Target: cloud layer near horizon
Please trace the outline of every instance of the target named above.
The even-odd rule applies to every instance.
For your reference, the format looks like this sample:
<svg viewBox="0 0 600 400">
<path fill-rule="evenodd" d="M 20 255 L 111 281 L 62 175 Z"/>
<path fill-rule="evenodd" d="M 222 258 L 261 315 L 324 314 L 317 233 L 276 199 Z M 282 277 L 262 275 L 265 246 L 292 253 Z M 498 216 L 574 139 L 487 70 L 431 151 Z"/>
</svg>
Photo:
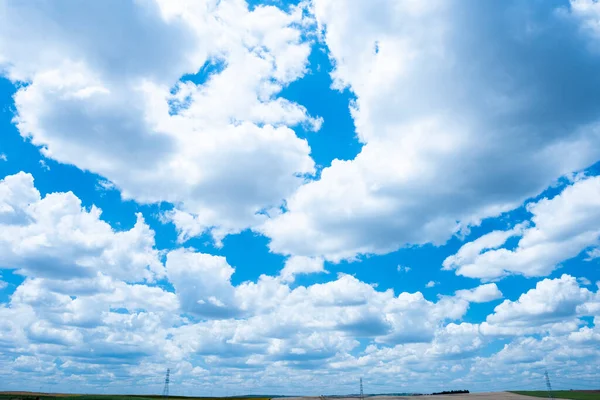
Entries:
<svg viewBox="0 0 600 400">
<path fill-rule="evenodd" d="M 232 285 L 233 268 L 224 258 L 187 249 L 170 250 L 163 265 L 154 246 L 153 233 L 140 216 L 132 230 L 115 231 L 102 221 L 100 209 L 86 210 L 72 193 L 53 193 L 41 198 L 29 174 L 19 173 L 0 181 L 2 265 L 10 265 L 27 278 L 13 292 L 10 302 L 1 307 L 2 325 L 0 340 L 4 355 L 3 374 L 35 374 L 41 382 L 61 376 L 68 381 L 81 374 L 94 376 L 85 384 L 124 387 L 114 379 L 122 375 L 134 387 L 154 382 L 164 365 L 171 365 L 175 378 L 192 387 L 204 387 L 222 375 L 226 381 L 233 372 L 240 377 L 240 391 L 253 389 L 252 380 L 259 376 L 261 386 L 292 392 L 300 390 L 305 371 L 328 370 L 328 374 L 352 374 L 367 370 L 366 376 L 381 385 L 399 368 L 406 372 L 397 384 L 415 390 L 415 378 L 424 387 L 440 380 L 453 379 L 473 385 L 483 378 L 476 364 L 494 364 L 498 369 L 517 363 L 530 369 L 529 360 L 557 367 L 562 361 L 537 349 L 542 343 L 533 343 L 526 356 L 521 354 L 508 355 L 509 347 L 490 357 L 472 357 L 490 343 L 512 337 L 516 347 L 525 335 L 541 334 L 555 342 L 559 352 L 580 350 L 571 359 L 589 360 L 598 357 L 596 324 L 600 309 L 599 288 L 589 290 L 570 275 L 545 280 L 515 301 L 505 300 L 481 323 L 462 322 L 471 304 L 490 302 L 504 297 L 494 282 L 440 296 L 437 301 L 429 301 L 420 293 L 384 291 L 344 273 L 326 283 L 289 287 L 289 269 L 283 268 L 281 276 L 261 276 L 258 281 Z M 569 371 L 570 377 L 594 373 L 593 366 L 583 363 Z M 174 292 L 151 283 L 166 277 L 173 286 Z M 443 365 L 446 373 L 431 377 L 429 365 Z M 378 369 L 382 362 L 389 370 L 385 375 Z M 590 327 L 582 317 L 595 317 Z M 323 389 L 332 387 L 315 377 Z"/>
</svg>

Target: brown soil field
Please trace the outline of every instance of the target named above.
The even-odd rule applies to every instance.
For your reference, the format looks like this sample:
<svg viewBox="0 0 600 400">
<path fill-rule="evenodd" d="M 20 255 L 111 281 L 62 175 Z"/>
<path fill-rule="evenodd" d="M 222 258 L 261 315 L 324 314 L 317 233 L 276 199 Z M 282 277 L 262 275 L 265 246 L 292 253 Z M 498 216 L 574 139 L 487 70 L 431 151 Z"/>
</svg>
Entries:
<svg viewBox="0 0 600 400">
<path fill-rule="evenodd" d="M 462 394 L 440 395 L 407 396 L 370 396 L 365 399 L 372 400 L 463 400 L 533 400 L 533 397 L 516 394 L 508 392 L 491 392 L 489 393 L 476 393 Z M 283 400 L 320 400 L 320 397 L 295 397 L 293 398 L 287 398 Z M 356 397 L 341 398 L 341 397 L 330 398 L 325 397 L 325 400 L 357 400 Z M 557 398 L 554 400 L 562 400 Z"/>
</svg>

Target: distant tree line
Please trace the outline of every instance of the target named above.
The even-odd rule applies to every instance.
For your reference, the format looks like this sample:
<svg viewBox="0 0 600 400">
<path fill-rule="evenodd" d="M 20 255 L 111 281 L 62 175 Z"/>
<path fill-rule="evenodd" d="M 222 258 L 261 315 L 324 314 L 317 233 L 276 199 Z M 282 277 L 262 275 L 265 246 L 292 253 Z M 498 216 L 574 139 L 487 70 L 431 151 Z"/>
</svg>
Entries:
<svg viewBox="0 0 600 400">
<path fill-rule="evenodd" d="M 432 393 L 432 395 L 437 395 L 456 394 L 468 394 L 469 392 L 469 390 L 454 390 L 450 391 L 444 391 L 440 392 Z"/>
</svg>

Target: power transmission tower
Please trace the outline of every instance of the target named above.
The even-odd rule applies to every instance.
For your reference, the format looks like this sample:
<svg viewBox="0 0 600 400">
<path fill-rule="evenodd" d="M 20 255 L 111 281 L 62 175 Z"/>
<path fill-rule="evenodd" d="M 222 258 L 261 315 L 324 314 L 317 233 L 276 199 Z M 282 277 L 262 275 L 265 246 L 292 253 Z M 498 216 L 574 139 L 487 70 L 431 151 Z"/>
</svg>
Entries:
<svg viewBox="0 0 600 400">
<path fill-rule="evenodd" d="M 546 386 L 548 394 L 548 398 L 553 400 L 552 389 L 549 377 L 548 372 L 549 371 L 545 370 L 545 376 Z"/>
<path fill-rule="evenodd" d="M 364 400 L 363 384 L 362 377 L 360 379 L 360 400 Z"/>
<path fill-rule="evenodd" d="M 170 369 L 167 369 L 166 374 L 164 385 L 164 387 L 162 396 L 166 398 L 170 397 L 169 396 L 169 391 L 170 373 Z"/>
</svg>

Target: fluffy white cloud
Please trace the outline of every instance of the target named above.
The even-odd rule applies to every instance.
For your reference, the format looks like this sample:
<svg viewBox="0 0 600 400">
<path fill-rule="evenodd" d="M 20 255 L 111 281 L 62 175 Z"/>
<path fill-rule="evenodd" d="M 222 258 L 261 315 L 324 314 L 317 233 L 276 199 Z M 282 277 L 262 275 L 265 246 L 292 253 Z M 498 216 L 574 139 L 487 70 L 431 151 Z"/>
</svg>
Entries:
<svg viewBox="0 0 600 400">
<path fill-rule="evenodd" d="M 575 278 L 564 274 L 561 278 L 555 279 L 546 279 L 537 283 L 536 288 L 529 291 L 521 296 L 515 302 L 508 300 L 497 306 L 494 313 L 488 317 L 488 321 L 492 323 L 522 322 L 526 324 L 531 324 L 534 320 L 538 322 L 553 322 L 567 317 L 576 315 L 576 309 L 578 305 L 583 303 L 590 297 L 591 292 L 584 288 L 580 288 Z"/>
<path fill-rule="evenodd" d="M 573 15 L 581 20 L 581 30 L 590 35 L 592 39 L 600 38 L 600 4 L 594 0 L 571 0 L 571 7 Z M 599 50 L 598 45 L 596 41 L 592 40 L 590 44 L 594 50 Z"/>
<path fill-rule="evenodd" d="M 196 253 L 186 250 L 173 250 L 167 256 L 166 266 L 168 278 L 173 285 L 181 303 L 183 311 L 193 313 L 203 317 L 221 318 L 234 317 L 238 312 L 235 299 L 234 288 L 231 284 L 230 279 L 234 270 L 227 262 L 224 257 L 214 256 L 207 254 Z"/>
<path fill-rule="evenodd" d="M 2 2 L 0 18 L 5 22 L 0 28 L 0 70 L 13 81 L 26 82 L 14 96 L 17 113 L 14 120 L 22 135 L 41 147 L 44 156 L 100 174 L 120 189 L 123 197 L 143 202 L 169 201 L 177 208 L 165 217 L 176 223 L 182 239 L 211 230 L 217 242 L 227 233 L 239 231 L 264 220 L 263 210 L 278 206 L 315 169 L 307 142 L 298 138 L 289 126 L 304 125 L 306 129 L 319 130 L 320 120 L 309 117 L 303 107 L 277 96 L 283 87 L 304 74 L 311 45 L 302 39 L 303 25 L 310 24 L 300 6 L 286 12 L 276 7 L 257 7 L 250 11 L 244 0 L 217 1 L 200 2 L 111 1 L 100 3 L 68 3 Z M 198 77 L 179 82 L 181 76 L 197 73 Z"/>
<path fill-rule="evenodd" d="M 159 253 L 154 247 L 154 233 L 146 224 L 142 216 L 138 214 L 136 223 L 130 230 L 116 231 L 108 224 L 100 219 L 101 211 L 93 205 L 89 211 L 82 207 L 80 199 L 72 193 L 51 193 L 42 198 L 33 184 L 33 178 L 30 174 L 20 173 L 0 180 L 0 264 L 5 268 L 17 269 L 19 273 L 34 277 L 65 278 L 94 276 L 99 272 L 128 281 L 150 281 L 164 276 L 164 268 L 159 258 Z"/>
<path fill-rule="evenodd" d="M 286 339 L 277 346 L 282 346 L 288 340 L 298 340 L 297 335 L 309 335 L 314 331 L 351 337 L 355 336 L 372 338 L 381 343 L 427 342 L 434 336 L 436 328 L 443 321 L 460 319 L 466 311 L 471 300 L 465 295 L 441 298 L 436 304 L 426 300 L 421 293 L 402 293 L 397 296 L 390 290 L 382 292 L 350 275 L 342 274 L 335 280 L 306 287 L 300 286 L 291 290 L 284 279 L 264 276 L 256 283 L 247 282 L 235 287 L 231 284 L 230 278 L 234 271 L 223 258 L 204 254 L 178 250 L 169 253 L 167 260 L 167 271 L 181 304 L 183 312 L 189 312 L 210 320 L 219 319 L 235 316 L 244 318 L 234 322 L 209 322 L 194 329 L 206 329 L 217 326 L 221 329 L 227 328 L 231 339 L 225 343 L 234 343 L 237 349 L 248 348 L 247 342 L 252 344 L 269 343 L 270 339 Z M 478 296 L 474 301 L 486 301 Z"/>
<path fill-rule="evenodd" d="M 16 289 L 8 307 L 0 307 L 0 347 L 8 349 L 18 348 L 32 359 L 10 360 L 10 375 L 19 379 L 34 373 L 41 379 L 93 373 L 103 385 L 114 378 L 114 374 L 126 376 L 134 382 L 150 382 L 163 372 L 162 366 L 167 362 L 175 374 L 190 379 L 210 373 L 212 382 L 231 369 L 238 371 L 241 386 L 255 379 L 269 383 L 271 367 L 280 376 L 284 374 L 288 390 L 300 390 L 302 380 L 299 372 L 306 368 L 332 368 L 333 372 L 352 359 L 350 352 L 356 351 L 359 345 L 357 338 L 368 338 L 378 344 L 382 354 L 388 346 L 408 346 L 412 355 L 426 349 L 430 358 L 445 360 L 466 357 L 481 345 L 476 328 L 452 324 L 445 326 L 445 321 L 461 318 L 469 303 L 456 297 L 444 297 L 436 303 L 428 301 L 419 293 L 402 293 L 397 296 L 391 291 L 381 292 L 349 275 L 343 275 L 333 281 L 292 290 L 277 278 L 263 277 L 256 283 L 249 282 L 233 287 L 238 307 L 245 312 L 242 318 L 217 319 L 208 302 L 197 301 L 196 309 L 189 310 L 190 299 L 210 299 L 209 287 L 197 287 L 206 279 L 228 280 L 232 270 L 222 258 L 182 250 L 169 253 L 167 269 L 178 296 L 156 287 L 127 284 L 102 275 L 91 278 L 73 278 L 65 281 L 45 278 L 29 278 Z M 177 314 L 189 311 L 210 319 L 195 322 Z M 213 297 L 213 304 L 226 304 L 225 289 Z M 188 288 L 196 285 L 197 292 L 182 290 L 183 282 L 189 281 Z M 275 381 L 270 383 L 281 390 L 285 382 Z M 190 271 L 188 275 L 176 276 L 183 271 Z M 327 380 L 318 383 L 327 388 Z M 114 365 L 107 371 L 106 364 Z"/>
<path fill-rule="evenodd" d="M 421 293 L 402 293 L 397 296 L 390 290 L 381 292 L 349 275 L 340 275 L 337 280 L 291 290 L 277 278 L 262 277 L 257 283 L 245 283 L 235 287 L 236 294 L 245 313 L 244 318 L 208 321 L 185 325 L 173 330 L 173 343 L 183 351 L 204 356 L 213 367 L 230 365 L 242 368 L 264 368 L 275 363 L 281 368 L 321 368 L 327 365 L 337 369 L 359 344 L 356 338 L 369 339 L 384 346 L 412 343 L 422 343 L 425 347 L 437 334 L 439 327 L 447 321 L 462 318 L 468 307 L 468 302 L 456 297 L 444 297 L 435 303 L 426 300 Z M 252 299 L 248 304 L 241 301 Z"/>
<path fill-rule="evenodd" d="M 546 331 L 557 332 L 570 332 L 577 329 L 582 323 L 578 317 L 596 315 L 600 309 L 598 306 L 600 298 L 598 294 L 579 286 L 576 278 L 565 274 L 555 279 L 545 279 L 537 283 L 536 287 L 521 295 L 517 301 L 506 300 L 495 308 L 494 313 L 489 315 L 481 327 L 483 333 L 493 335 L 497 334 L 504 335 L 520 335 Z"/>
<path fill-rule="evenodd" d="M 499 334 L 482 325 L 461 322 L 471 302 L 491 301 L 501 295 L 494 283 L 458 291 L 452 296 L 441 296 L 436 302 L 428 301 L 420 292 L 395 294 L 392 290 L 382 291 L 345 273 L 326 283 L 291 288 L 278 277 L 263 276 L 256 282 L 246 282 L 236 286 L 230 283 L 234 270 L 224 258 L 181 249 L 172 251 L 167 255 L 167 274 L 175 289 L 175 294 L 153 286 L 128 284 L 102 274 L 87 278 L 27 278 L 11 296 L 9 304 L 0 308 L 0 348 L 8 350 L 18 349 L 23 358 L 7 356 L 0 369 L 18 383 L 34 374 L 41 382 L 61 379 L 65 385 L 74 384 L 71 377 L 92 375 L 85 385 L 113 386 L 116 375 L 137 385 L 156 385 L 156 377 L 164 373 L 164 365 L 171 366 L 174 377 L 204 388 L 208 376 L 210 384 L 228 385 L 231 376 L 235 376 L 237 386 L 249 392 L 255 384 L 298 393 L 303 391 L 304 371 L 315 369 L 328 371 L 323 376 L 313 377 L 313 385 L 321 390 L 352 386 L 356 383 L 343 377 L 352 371 L 359 372 L 373 385 L 386 388 L 390 378 L 403 370 L 402 378 L 395 384 L 411 390 L 430 390 L 431 385 L 468 382 L 467 388 L 482 387 L 482 372 L 494 365 L 496 369 L 546 357 L 536 339 L 515 339 L 514 344 L 489 357 L 479 357 L 485 346 Z M 599 356 L 589 347 L 597 338 L 596 326 L 566 323 L 574 317 L 593 314 L 599 310 L 600 296 L 578 287 L 575 278 L 564 276 L 556 280 L 546 280 L 515 302 L 505 301 L 488 319 L 489 323 L 519 329 L 521 336 L 527 327 L 532 327 L 531 333 L 546 333 L 545 346 L 564 356 L 594 360 Z M 562 329 L 548 329 L 548 324 L 555 321 Z M 513 321 L 529 321 L 526 327 Z M 369 343 L 365 349 L 359 344 L 365 340 Z M 340 379 L 333 387 L 331 379 Z"/>
<path fill-rule="evenodd" d="M 175 313 L 179 308 L 176 296 L 157 287 L 142 285 L 133 285 L 99 274 L 92 278 L 51 279 L 45 278 L 27 278 L 11 296 L 9 304 L 0 306 L 0 313 L 3 317 L 0 336 L 0 345 L 8 355 L 12 352 L 37 358 L 55 379 L 63 373 L 69 373 L 54 363 L 80 364 L 80 369 L 73 368 L 71 373 L 86 375 L 84 369 L 98 372 L 101 380 L 110 380 L 107 369 L 101 365 L 120 365 L 147 359 L 158 361 L 170 355 L 166 329 L 179 321 Z M 13 361 L 24 372 L 23 360 L 17 359 Z M 159 347 L 166 350 L 159 352 Z"/>
<path fill-rule="evenodd" d="M 492 283 L 479 286 L 473 289 L 465 290 L 459 290 L 456 292 L 456 296 L 464 299 L 470 302 L 480 303 L 492 301 L 501 298 L 503 296 L 496 284 Z"/>
<path fill-rule="evenodd" d="M 600 245 L 600 177 L 582 178 L 566 188 L 558 195 L 550 199 L 545 198 L 535 203 L 528 204 L 527 209 L 532 215 L 530 224 L 520 224 L 511 230 L 492 232 L 462 246 L 458 253 L 444 260 L 444 269 L 456 269 L 457 274 L 475 278 L 488 279 L 498 278 L 510 274 L 522 274 L 526 276 L 542 276 L 547 275 L 559 266 L 561 262 L 579 255 L 583 250 Z M 509 237 L 520 237 L 517 247 L 513 250 L 502 247 Z"/>
<path fill-rule="evenodd" d="M 320 258 L 315 258 L 298 256 L 294 256 L 285 261 L 285 265 L 279 276 L 286 282 L 293 282 L 295 278 L 295 275 L 301 274 L 322 273 L 327 272 L 324 268 L 324 261 Z"/>
<path fill-rule="evenodd" d="M 597 383 L 597 370 L 593 364 L 600 354 L 597 346 L 590 346 L 589 342 L 578 342 L 576 338 L 579 332 L 587 332 L 589 328 L 583 328 L 580 331 L 565 335 L 545 336 L 540 338 L 530 337 L 519 338 L 507 344 L 498 352 L 490 357 L 481 357 L 476 359 L 469 374 L 465 379 L 475 384 L 486 382 L 488 390 L 497 390 L 502 387 L 544 388 L 544 371 L 548 371 L 554 388 L 568 390 L 577 382 L 579 387 L 592 389 Z M 500 376 L 499 380 L 490 380 L 489 376 Z"/>
<path fill-rule="evenodd" d="M 3 267 L 16 268 L 27 278 L 10 295 L 9 303 L 0 305 L 0 346 L 10 375 L 19 379 L 30 374 L 49 381 L 71 376 L 92 374 L 103 384 L 122 374 L 138 384 L 159 373 L 167 361 L 175 373 L 191 378 L 242 367 L 248 369 L 278 367 L 277 372 L 340 365 L 360 346 L 359 337 L 383 347 L 410 344 L 428 345 L 435 338 L 458 334 L 462 330 L 446 324 L 463 316 L 470 305 L 465 296 L 443 296 L 436 302 L 428 301 L 420 292 L 395 294 L 392 290 L 383 291 L 352 276 L 343 274 L 326 283 L 290 288 L 283 277 L 309 271 L 303 267 L 295 267 L 278 277 L 263 276 L 256 282 L 247 282 L 234 286 L 231 281 L 234 270 L 224 258 L 183 249 L 170 250 L 166 257 L 166 275 L 174 289 L 174 293 L 150 284 L 131 284 L 123 280 L 158 278 L 164 274 L 153 240 L 153 233 L 141 220 L 130 231 L 116 232 L 99 218 L 101 212 L 93 206 L 89 212 L 72 193 L 54 193 L 41 198 L 29 174 L 22 173 L 6 177 L 0 183 L 3 231 L 11 234 L 2 237 Z M 438 355 L 456 351 L 436 343 L 431 351 Z M 31 264 L 29 258 L 46 260 L 43 265 Z M 141 262 L 149 259 L 156 263 L 154 270 Z M 56 266 L 69 265 L 71 273 L 66 273 Z M 146 371 L 129 368 L 132 362 Z M 19 352 L 21 357 L 11 357 L 12 352 Z M 127 240 L 140 236 L 148 240 Z M 269 372 L 262 379 L 269 381 Z M 17 243 L 29 244 L 22 248 Z M 127 257 L 121 254 L 127 248 Z"/>
<path fill-rule="evenodd" d="M 595 323 L 593 328 L 588 327 L 586 326 L 582 327 L 577 331 L 570 333 L 568 337 L 570 341 L 581 344 L 593 344 L 600 343 L 600 331 L 597 324 Z"/>
<path fill-rule="evenodd" d="M 391 348 L 371 346 L 367 348 L 365 356 L 361 357 L 361 361 L 366 364 L 377 364 L 382 362 L 394 364 L 404 364 L 406 368 L 417 370 L 424 367 L 426 363 L 434 362 L 438 363 L 449 360 L 454 360 L 463 359 L 471 356 L 473 352 L 480 349 L 484 343 L 480 335 L 479 330 L 477 325 L 466 323 L 457 324 L 451 323 L 437 330 L 431 343 L 415 343 L 398 345 Z M 421 357 L 417 361 L 416 357 Z"/>
<path fill-rule="evenodd" d="M 515 208 L 529 197 L 537 194 L 562 175 L 589 166 L 600 158 L 600 130 L 597 112 L 600 81 L 595 71 L 600 67 L 599 54 L 584 46 L 591 39 L 580 32 L 580 18 L 572 15 L 568 6 L 558 11 L 545 2 L 524 3 L 513 0 L 507 3 L 434 1 L 423 4 L 412 1 L 340 2 L 333 0 L 313 0 L 314 12 L 335 67 L 331 74 L 336 88 L 349 88 L 357 97 L 350 107 L 358 138 L 364 145 L 359 155 L 352 161 L 335 161 L 322 172 L 320 179 L 304 185 L 286 201 L 287 212 L 268 220 L 260 230 L 271 238 L 270 248 L 277 253 L 323 257 L 335 261 L 366 253 L 385 254 L 406 244 L 443 243 L 453 234 L 466 231 L 484 219 Z"/>
</svg>

